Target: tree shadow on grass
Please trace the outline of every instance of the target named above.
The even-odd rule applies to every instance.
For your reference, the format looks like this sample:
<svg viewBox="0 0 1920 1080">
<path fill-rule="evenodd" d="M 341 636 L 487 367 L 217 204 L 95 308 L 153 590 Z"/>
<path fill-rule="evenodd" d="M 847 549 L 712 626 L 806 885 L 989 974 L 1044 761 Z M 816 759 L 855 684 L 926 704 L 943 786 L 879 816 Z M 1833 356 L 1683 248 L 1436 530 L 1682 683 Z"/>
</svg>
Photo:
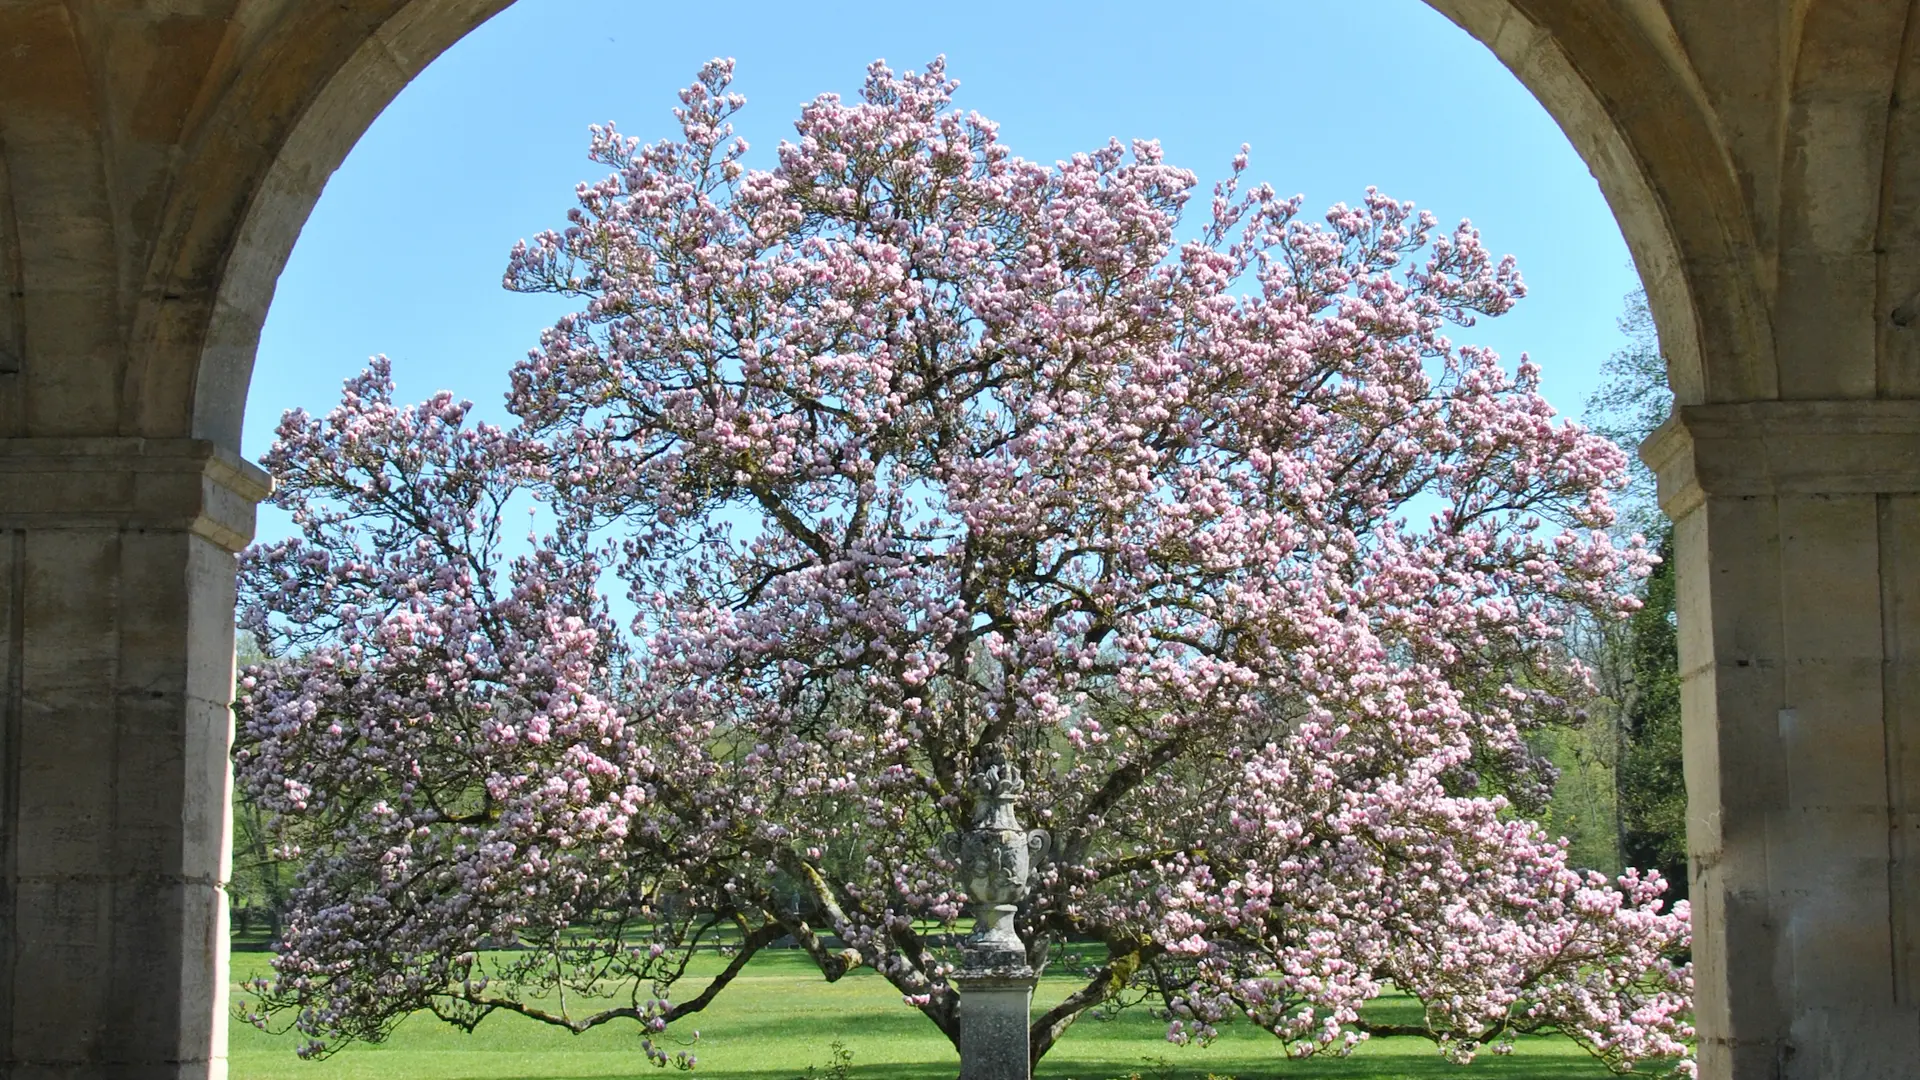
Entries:
<svg viewBox="0 0 1920 1080">
<path fill-rule="evenodd" d="M 1357 1056 L 1289 1061 L 1279 1055 L 1279 1046 L 1248 1031 L 1208 1048 L 1182 1048 L 1114 1029 L 1110 1038 L 1069 1036 L 1040 1065 L 1035 1080 L 1205 1080 L 1210 1076 L 1243 1080 L 1595 1080 L 1610 1075 L 1604 1065 L 1558 1039 L 1522 1039 L 1514 1056 L 1483 1054 L 1467 1067 L 1446 1062 L 1429 1042 L 1412 1039 L 1381 1040 L 1363 1047 Z M 798 1003 L 779 1014 L 734 1022 L 701 1038 L 702 1072 L 717 1080 L 787 1080 L 805 1076 L 805 1062 L 813 1062 L 824 1077 L 831 1041 L 843 1037 L 856 1054 L 849 1075 L 860 1080 L 956 1080 L 958 1059 L 944 1044 L 929 1044 L 926 1021 L 912 1012 L 840 1017 L 823 1008 L 820 1015 L 806 1015 L 807 1006 Z M 1661 1075 L 1668 1067 L 1658 1063 L 1637 1075 Z"/>
<path fill-rule="evenodd" d="M 1479 1061 L 1465 1067 L 1448 1063 L 1436 1057 L 1426 1060 L 1398 1056 L 1298 1061 L 1276 1060 L 1254 1064 L 1246 1059 L 1182 1062 L 1169 1058 L 1172 1068 L 1162 1069 L 1156 1061 L 1082 1059 L 1069 1063 L 1042 1062 L 1035 1080 L 1106 1080 L 1138 1076 L 1143 1080 L 1203 1080 L 1210 1076 L 1240 1080 L 1460 1080 L 1588 1080 L 1609 1075 L 1597 1062 L 1574 1059 L 1504 1059 Z M 953 1073 L 927 1072 L 924 1080 L 940 1075 L 945 1080 L 953 1080 Z M 873 1073 L 876 1080 L 885 1071 Z"/>
<path fill-rule="evenodd" d="M 1388 1058 L 1282 1062 L 1249 1068 L 1229 1061 L 1165 1068 L 1140 1060 L 1079 1060 L 1057 1063 L 1043 1061 L 1035 1080 L 1112 1080 L 1138 1075 L 1142 1080 L 1203 1080 L 1210 1076 L 1240 1080 L 1463 1080 L 1590 1080 L 1607 1072 L 1589 1060 L 1505 1059 L 1477 1062 L 1464 1068 L 1438 1060 L 1423 1062 L 1398 1057 Z M 848 1075 L 859 1080 L 956 1080 L 957 1066 L 951 1063 L 913 1065 L 891 1063 L 854 1066 Z M 792 1080 L 805 1074 L 789 1066 L 770 1066 L 764 1069 L 733 1067 L 712 1075 L 760 1080 Z M 603 1076 L 555 1077 L 551 1080 L 608 1080 Z M 443 1080 L 495 1080 L 491 1077 L 448 1077 Z M 1658 1072 L 1630 1074 L 1651 1077 Z"/>
<path fill-rule="evenodd" d="M 675 1025 L 676 1033 L 700 1028 L 701 1038 L 691 1045 L 670 1032 L 668 1049 L 690 1048 L 701 1058 L 694 1080 L 793 1080 L 813 1065 L 824 1080 L 833 1041 L 840 1037 L 855 1054 L 849 1075 L 857 1080 L 955 1080 L 958 1060 L 945 1040 L 874 977 L 851 976 L 835 984 L 823 984 L 783 956 L 743 976 L 713 1010 Z M 1144 1080 L 1203 1080 L 1209 1075 L 1250 1080 L 1604 1080 L 1608 1070 L 1564 1039 L 1522 1039 L 1514 1057 L 1484 1054 L 1470 1066 L 1451 1065 L 1425 1040 L 1398 1038 L 1368 1042 L 1354 1057 L 1287 1061 L 1272 1037 L 1243 1025 L 1226 1025 L 1214 1046 L 1181 1049 L 1163 1041 L 1165 1025 L 1143 1012 L 1130 1011 L 1112 1020 L 1083 1019 L 1041 1064 L 1037 1080 L 1111 1080 L 1139 1075 Z M 305 1080 L 322 1077 L 364 1080 L 600 1080 L 665 1076 L 639 1059 L 636 1029 L 600 1029 L 579 1038 L 502 1015 L 468 1036 L 423 1018 L 402 1026 L 384 1047 L 352 1047 L 335 1068 L 304 1072 L 309 1063 L 291 1064 L 294 1040 L 276 1040 L 285 1050 L 265 1056 L 263 1039 L 247 1032 L 233 1075 L 239 1080 Z M 1417 1024 L 1421 1014 L 1417 1001 L 1391 994 L 1367 1006 L 1373 1020 Z M 1660 1075 L 1668 1067 L 1642 1067 L 1641 1076 Z M 235 968 L 259 964 L 250 956 Z"/>
</svg>

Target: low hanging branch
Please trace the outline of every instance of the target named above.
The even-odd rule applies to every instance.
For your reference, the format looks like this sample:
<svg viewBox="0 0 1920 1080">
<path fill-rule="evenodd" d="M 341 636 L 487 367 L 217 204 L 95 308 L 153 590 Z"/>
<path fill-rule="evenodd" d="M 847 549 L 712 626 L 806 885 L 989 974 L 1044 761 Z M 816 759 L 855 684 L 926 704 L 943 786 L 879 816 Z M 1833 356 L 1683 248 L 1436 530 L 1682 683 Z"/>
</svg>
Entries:
<svg viewBox="0 0 1920 1080">
<path fill-rule="evenodd" d="M 436 1001 L 433 1011 L 442 1019 L 471 1032 L 491 1011 L 509 1012 L 578 1034 L 616 1020 L 646 1021 L 657 1018 L 667 1023 L 704 1010 L 765 946 L 783 936 L 784 928 L 777 922 L 756 928 L 745 936 L 726 967 L 693 998 L 667 1004 L 664 1008 L 631 1005 L 607 1008 L 572 1017 L 563 1011 L 556 1013 L 517 999 L 461 988 L 445 996 L 477 1011 L 447 1009 Z"/>
<path fill-rule="evenodd" d="M 1030 1026 L 1029 1041 L 1031 1062 L 1036 1065 L 1075 1021 L 1087 1010 L 1118 998 L 1133 985 L 1141 966 L 1161 951 L 1156 946 L 1146 942 L 1110 956 L 1109 962 L 1095 973 L 1088 983 L 1042 1014 Z"/>
</svg>

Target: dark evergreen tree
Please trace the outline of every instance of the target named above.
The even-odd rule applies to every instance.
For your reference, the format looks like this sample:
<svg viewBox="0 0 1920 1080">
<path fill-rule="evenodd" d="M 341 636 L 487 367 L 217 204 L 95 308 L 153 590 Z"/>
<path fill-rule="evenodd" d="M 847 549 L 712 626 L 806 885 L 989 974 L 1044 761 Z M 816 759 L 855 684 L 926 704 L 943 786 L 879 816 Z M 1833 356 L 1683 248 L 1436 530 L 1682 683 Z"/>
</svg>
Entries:
<svg viewBox="0 0 1920 1080">
<path fill-rule="evenodd" d="M 1682 759 L 1682 739 L 1672 527 L 1664 527 L 1659 549 L 1663 561 L 1646 583 L 1645 606 L 1631 618 L 1622 644 L 1630 681 L 1620 708 L 1616 785 L 1621 851 L 1627 865 L 1657 869 L 1670 881 L 1670 901 L 1687 896 L 1686 794 Z"/>
</svg>

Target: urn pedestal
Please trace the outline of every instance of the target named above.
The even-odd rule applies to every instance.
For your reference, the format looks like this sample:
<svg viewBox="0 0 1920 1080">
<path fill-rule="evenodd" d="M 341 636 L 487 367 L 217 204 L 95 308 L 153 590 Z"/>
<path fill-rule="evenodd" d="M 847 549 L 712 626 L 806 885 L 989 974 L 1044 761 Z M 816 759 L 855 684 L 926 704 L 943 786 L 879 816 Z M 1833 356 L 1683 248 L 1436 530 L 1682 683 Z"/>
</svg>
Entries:
<svg viewBox="0 0 1920 1080">
<path fill-rule="evenodd" d="M 1045 830 L 1026 830 L 1014 816 L 1014 804 L 1025 789 L 1018 770 L 1001 758 L 983 764 L 968 780 L 976 799 L 970 831 L 950 838 L 977 924 L 962 946 L 962 962 L 953 979 L 960 992 L 958 1010 L 962 1080 L 1030 1080 L 1030 1014 L 1032 993 L 1037 979 L 1015 925 L 1019 902 L 1027 897 L 1035 862 L 1046 853 L 1050 840 Z"/>
<path fill-rule="evenodd" d="M 955 978 L 962 994 L 959 1003 L 961 1080 L 1030 1080 L 1030 1012 L 1032 995 L 1037 979 L 1029 970 L 1023 975 L 1010 971 L 997 974 L 963 972 Z"/>
</svg>

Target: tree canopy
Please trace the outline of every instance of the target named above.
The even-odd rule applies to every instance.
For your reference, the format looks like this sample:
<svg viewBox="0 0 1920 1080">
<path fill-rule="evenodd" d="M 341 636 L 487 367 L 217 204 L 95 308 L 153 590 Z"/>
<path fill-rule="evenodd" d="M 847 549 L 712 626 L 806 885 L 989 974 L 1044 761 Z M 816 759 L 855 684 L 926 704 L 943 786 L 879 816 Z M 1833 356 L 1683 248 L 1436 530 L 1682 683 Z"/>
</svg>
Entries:
<svg viewBox="0 0 1920 1080">
<path fill-rule="evenodd" d="M 1014 157 L 985 118 L 954 109 L 943 63 L 903 75 L 874 64 L 859 100 L 816 99 L 769 171 L 746 167 L 729 62 L 712 62 L 681 96 L 678 137 L 650 144 L 596 128 L 590 155 L 611 174 L 580 189 L 567 226 L 514 249 L 506 284 L 578 300 L 513 373 L 510 430 L 474 422 L 452 395 L 398 405 L 384 360 L 356 379 L 327 417 L 288 413 L 266 462 L 301 533 L 244 558 L 245 623 L 271 655 L 242 679 L 238 772 L 303 868 L 265 1001 L 318 1040 L 376 1037 L 419 1008 L 469 1026 L 503 1009 L 577 1029 L 627 1019 L 657 1030 L 708 1002 L 760 946 L 791 937 L 830 979 L 867 965 L 951 1038 L 959 1031 L 950 929 L 965 902 L 941 838 L 967 826 L 974 763 L 1001 754 L 1028 777 L 1026 817 L 1055 838 L 1016 923 L 1036 967 L 1069 938 L 1105 946 L 1081 990 L 1033 1020 L 1037 1058 L 1089 1007 L 1152 999 L 1177 1040 L 1205 1039 L 1234 1017 L 1269 1029 L 1291 1055 L 1344 1051 L 1377 1030 L 1358 1009 L 1391 982 L 1426 1003 L 1422 1033 L 1462 1060 L 1521 1031 L 1563 1030 L 1615 1065 L 1685 1053 L 1691 970 L 1663 958 L 1688 937 L 1686 907 L 1665 908 L 1658 874 L 1582 875 L 1503 792 L 1536 802 L 1545 779 L 1523 735 L 1563 714 L 1586 680 L 1560 639 L 1579 612 L 1625 618 L 1650 554 L 1608 535 L 1626 459 L 1610 441 L 1553 415 L 1533 368 L 1447 337 L 1523 296 L 1521 277 L 1476 235 L 1375 192 L 1314 222 L 1266 186 L 1244 184 L 1245 147 L 1182 239 L 1197 181 L 1148 142 L 1114 143 L 1049 167 Z M 722 925 L 738 948 L 726 973 L 695 990 L 676 986 L 691 949 Z M 506 513 L 523 493 L 540 500 L 544 531 L 513 554 Z"/>
</svg>

